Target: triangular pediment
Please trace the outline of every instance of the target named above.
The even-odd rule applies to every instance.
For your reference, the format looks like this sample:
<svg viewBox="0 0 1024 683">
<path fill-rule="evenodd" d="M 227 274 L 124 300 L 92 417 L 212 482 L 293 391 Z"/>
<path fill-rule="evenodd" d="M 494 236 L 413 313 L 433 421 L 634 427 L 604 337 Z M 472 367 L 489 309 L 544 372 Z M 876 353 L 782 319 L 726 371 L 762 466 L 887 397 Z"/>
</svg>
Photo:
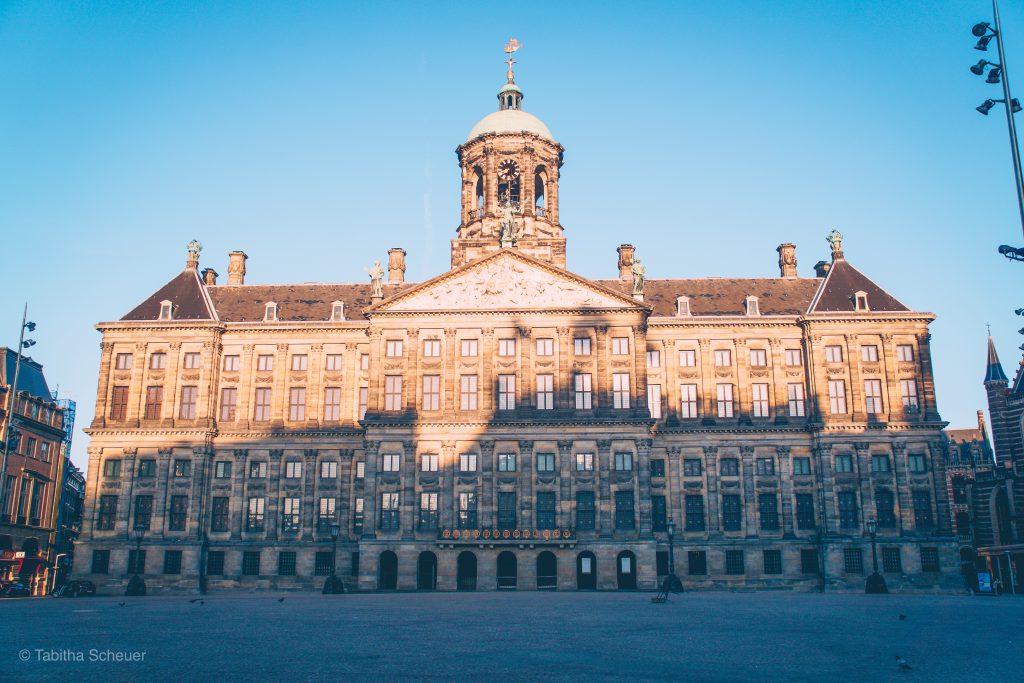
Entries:
<svg viewBox="0 0 1024 683">
<path fill-rule="evenodd" d="M 372 307 L 368 312 L 502 310 L 645 310 L 647 306 L 618 292 L 511 249 L 505 249 L 488 255 L 403 292 Z"/>
</svg>

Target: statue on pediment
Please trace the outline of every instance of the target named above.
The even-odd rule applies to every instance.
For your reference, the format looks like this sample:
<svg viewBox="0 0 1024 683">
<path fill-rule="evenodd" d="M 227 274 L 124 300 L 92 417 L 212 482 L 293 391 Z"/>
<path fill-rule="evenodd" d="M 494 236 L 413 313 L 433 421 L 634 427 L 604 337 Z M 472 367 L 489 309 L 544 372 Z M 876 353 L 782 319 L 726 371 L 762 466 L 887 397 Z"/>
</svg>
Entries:
<svg viewBox="0 0 1024 683">
<path fill-rule="evenodd" d="M 515 246 L 518 238 L 518 232 L 511 201 L 507 200 L 502 205 L 502 210 L 499 224 L 500 226 L 500 241 L 501 247 Z"/>
<path fill-rule="evenodd" d="M 633 290 L 632 292 L 634 296 L 643 296 L 644 289 L 646 269 L 639 259 L 634 258 L 631 270 L 633 281 Z"/>
</svg>

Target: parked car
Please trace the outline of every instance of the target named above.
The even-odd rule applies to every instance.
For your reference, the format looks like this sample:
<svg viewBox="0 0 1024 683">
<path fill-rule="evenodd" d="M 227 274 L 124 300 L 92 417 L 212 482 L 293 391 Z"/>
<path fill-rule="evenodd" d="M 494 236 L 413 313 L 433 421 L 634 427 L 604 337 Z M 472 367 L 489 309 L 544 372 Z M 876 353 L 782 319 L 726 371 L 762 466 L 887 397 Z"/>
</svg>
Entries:
<svg viewBox="0 0 1024 683">
<path fill-rule="evenodd" d="M 56 589 L 52 594 L 53 597 L 80 597 L 95 596 L 96 589 L 94 584 L 90 581 L 86 580 L 73 580 L 65 583 Z"/>
<path fill-rule="evenodd" d="M 31 597 L 32 594 L 30 589 L 19 582 L 9 582 L 3 588 L 2 596 L 11 598 L 18 597 Z"/>
</svg>

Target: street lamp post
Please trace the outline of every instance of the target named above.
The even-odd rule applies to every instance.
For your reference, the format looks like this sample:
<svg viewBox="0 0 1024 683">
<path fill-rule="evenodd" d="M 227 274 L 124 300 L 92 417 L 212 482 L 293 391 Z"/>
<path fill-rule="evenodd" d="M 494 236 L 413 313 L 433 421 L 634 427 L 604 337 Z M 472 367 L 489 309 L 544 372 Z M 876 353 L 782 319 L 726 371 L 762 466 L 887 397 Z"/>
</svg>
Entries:
<svg viewBox="0 0 1024 683">
<path fill-rule="evenodd" d="M 666 578 L 666 589 L 681 593 L 683 589 L 680 579 L 675 575 L 674 546 L 675 523 L 670 517 L 666 527 L 669 543 L 669 574 Z"/>
<path fill-rule="evenodd" d="M 873 564 L 873 572 L 867 579 L 865 592 L 869 594 L 881 594 L 888 593 L 887 585 L 884 578 L 878 571 L 878 564 L 876 544 L 877 526 L 877 522 L 875 518 L 870 518 L 867 523 L 867 530 L 871 540 Z"/>
<path fill-rule="evenodd" d="M 141 547 L 146 531 L 146 526 L 137 523 L 133 530 L 133 537 L 136 543 L 134 569 L 133 575 L 129 581 L 125 594 L 127 596 L 146 596 L 146 587 L 143 579 L 141 575 L 142 571 L 142 564 Z"/>
<path fill-rule="evenodd" d="M 0 503 L 4 507 L 0 510 L 0 514 L 6 514 L 6 477 L 8 457 L 12 442 L 16 444 L 20 436 L 19 430 L 14 427 L 14 420 L 17 407 L 16 401 L 18 381 L 22 357 L 22 350 L 37 344 L 33 339 L 25 339 L 25 331 L 33 332 L 37 324 L 27 320 L 27 301 L 23 313 L 23 318 L 20 330 L 19 341 L 16 352 L 16 361 L 14 370 L 13 379 L 8 389 L 6 412 L 7 418 L 5 423 L 2 444 L 3 454 L 0 466 Z"/>
<path fill-rule="evenodd" d="M 339 525 L 336 521 L 332 521 L 329 528 L 329 531 L 332 542 L 332 563 L 330 576 L 326 579 L 323 590 L 323 594 L 339 594 L 344 593 L 344 586 L 342 582 L 338 577 L 336 573 L 337 557 L 337 543 L 340 533 L 340 529 Z"/>
</svg>

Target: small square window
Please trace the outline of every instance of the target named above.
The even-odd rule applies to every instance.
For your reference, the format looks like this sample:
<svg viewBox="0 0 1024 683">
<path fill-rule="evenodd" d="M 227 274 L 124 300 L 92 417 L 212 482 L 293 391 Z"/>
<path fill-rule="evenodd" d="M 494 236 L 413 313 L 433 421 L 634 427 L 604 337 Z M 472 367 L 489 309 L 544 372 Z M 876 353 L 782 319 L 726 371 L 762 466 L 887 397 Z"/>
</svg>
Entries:
<svg viewBox="0 0 1024 683">
<path fill-rule="evenodd" d="M 802 364 L 802 353 L 800 349 L 785 349 L 785 362 L 788 367 L 800 367 Z"/>
<path fill-rule="evenodd" d="M 702 462 L 700 459 L 688 458 L 683 461 L 683 470 L 684 476 L 691 477 L 701 476 L 702 472 Z"/>
<path fill-rule="evenodd" d="M 755 464 L 757 475 L 774 475 L 775 471 L 774 462 L 773 458 L 757 458 Z"/>
<path fill-rule="evenodd" d="M 665 460 L 660 458 L 650 460 L 650 472 L 652 477 L 656 477 L 663 478 L 665 475 Z"/>
<path fill-rule="evenodd" d="M 734 458 L 723 458 L 720 462 L 720 474 L 723 476 L 738 476 L 739 473 L 738 460 Z"/>
<path fill-rule="evenodd" d="M 751 367 L 765 367 L 767 364 L 767 352 L 763 349 L 750 349 L 750 363 Z"/>
<path fill-rule="evenodd" d="M 836 473 L 853 473 L 853 459 L 851 455 L 846 454 L 835 455 L 835 469 Z"/>
<path fill-rule="evenodd" d="M 833 345 L 825 347 L 826 362 L 831 363 L 839 363 L 843 362 L 843 354 L 841 346 Z"/>
<path fill-rule="evenodd" d="M 369 354 L 360 354 L 360 370 L 369 370 L 369 364 L 370 358 Z"/>
<path fill-rule="evenodd" d="M 302 470 L 302 463 L 299 461 L 287 461 L 285 465 L 285 478 L 290 479 L 296 479 L 301 478 Z"/>
<path fill-rule="evenodd" d="M 696 351 L 691 349 L 684 349 L 679 351 L 679 363 L 680 367 L 695 367 L 696 363 Z"/>
<path fill-rule="evenodd" d="M 516 471 L 516 454 L 512 453 L 502 453 L 498 455 L 498 472 L 512 472 Z"/>
<path fill-rule="evenodd" d="M 878 362 L 878 347 L 874 345 L 866 345 L 861 347 L 861 351 L 862 361 L 867 362 Z"/>
<path fill-rule="evenodd" d="M 249 478 L 265 478 L 267 475 L 267 469 L 268 465 L 266 461 L 255 461 L 250 463 Z"/>
<path fill-rule="evenodd" d="M 576 453 L 576 471 L 593 471 L 594 467 L 593 453 Z"/>
<path fill-rule="evenodd" d="M 403 354 L 403 340 L 386 340 L 386 357 L 401 357 Z"/>
<path fill-rule="evenodd" d="M 270 354 L 261 354 L 257 356 L 257 371 L 264 372 L 272 371 L 274 364 L 274 356 Z"/>
<path fill-rule="evenodd" d="M 158 370 L 166 368 L 166 352 L 156 352 L 151 355 L 150 360 L 150 369 Z"/>
<path fill-rule="evenodd" d="M 223 370 L 226 372 L 238 372 L 240 365 L 240 359 L 238 355 L 226 355 L 223 359 Z"/>
<path fill-rule="evenodd" d="M 214 477 L 218 479 L 225 479 L 231 477 L 231 473 L 232 465 L 231 461 L 215 461 L 215 470 Z"/>
<path fill-rule="evenodd" d="M 940 565 L 938 547 L 920 547 L 921 570 L 925 573 L 938 573 L 940 570 Z"/>
<path fill-rule="evenodd" d="M 187 477 L 191 475 L 191 461 L 187 460 L 175 460 L 173 473 L 175 478 Z"/>
<path fill-rule="evenodd" d="M 460 455 L 459 471 L 463 473 L 473 473 L 477 471 L 477 454 L 473 453 L 464 453 Z"/>
<path fill-rule="evenodd" d="M 793 457 L 793 475 L 811 475 L 810 462 L 810 458 L 806 457 Z"/>
<path fill-rule="evenodd" d="M 183 363 L 183 369 L 198 369 L 200 366 L 200 354 L 196 352 L 189 352 L 184 354 Z"/>
<path fill-rule="evenodd" d="M 633 460 L 633 454 L 630 452 L 615 452 L 615 471 L 630 471 L 634 468 L 632 466 Z"/>
<path fill-rule="evenodd" d="M 706 551 L 688 551 L 688 574 L 692 576 L 701 576 L 707 574 L 707 558 Z"/>
<path fill-rule="evenodd" d="M 731 350 L 725 349 L 714 350 L 714 361 L 716 367 L 727 367 L 731 366 Z"/>
<path fill-rule="evenodd" d="M 801 572 L 805 574 L 817 574 L 820 572 L 819 561 L 819 557 L 817 549 L 811 548 L 805 548 L 800 550 L 801 562 Z"/>
<path fill-rule="evenodd" d="M 329 371 L 340 371 L 343 369 L 342 360 L 342 354 L 327 354 L 325 361 L 325 369 Z"/>
<path fill-rule="evenodd" d="M 725 573 L 728 575 L 741 575 L 745 574 L 744 552 L 741 550 L 726 550 L 726 562 Z"/>
<path fill-rule="evenodd" d="M 323 479 L 335 479 L 338 475 L 338 463 L 334 461 L 321 461 L 321 468 L 320 477 Z"/>
<path fill-rule="evenodd" d="M 435 453 L 425 453 L 420 455 L 421 468 L 421 472 L 429 473 L 438 471 L 438 466 L 439 456 Z"/>
<path fill-rule="evenodd" d="M 292 356 L 292 371 L 306 371 L 308 366 L 308 357 L 304 354 L 297 354 Z"/>
<path fill-rule="evenodd" d="M 782 574 L 782 559 L 781 550 L 773 549 L 767 549 L 763 551 L 763 573 L 767 575 L 775 575 Z"/>
<path fill-rule="evenodd" d="M 553 356 L 553 339 L 549 338 L 540 338 L 536 340 L 536 356 Z"/>
<path fill-rule="evenodd" d="M 466 357 L 476 357 L 478 354 L 478 340 L 474 339 L 463 339 L 461 342 L 461 356 Z"/>
<path fill-rule="evenodd" d="M 441 342 L 437 339 L 428 339 L 423 341 L 423 356 L 431 358 L 440 357 L 441 353 Z"/>
<path fill-rule="evenodd" d="M 628 337 L 613 337 L 611 341 L 612 343 L 611 355 L 629 355 L 629 341 Z"/>
<path fill-rule="evenodd" d="M 516 340 L 513 338 L 504 338 L 498 340 L 498 356 L 505 357 L 510 357 L 516 355 Z"/>
<path fill-rule="evenodd" d="M 132 362 L 133 356 L 129 353 L 117 353 L 115 361 L 115 369 L 120 370 L 128 370 L 132 368 Z"/>
<path fill-rule="evenodd" d="M 864 574 L 863 552 L 861 548 L 844 548 L 844 572 L 851 574 Z"/>
<path fill-rule="evenodd" d="M 898 345 L 896 350 L 897 352 L 897 360 L 901 362 L 913 362 L 914 358 L 914 348 L 910 345 Z"/>
<path fill-rule="evenodd" d="M 555 455 L 552 453 L 537 453 L 537 471 L 540 472 L 550 473 L 555 471 Z"/>
<path fill-rule="evenodd" d="M 882 547 L 882 558 L 883 572 L 888 573 L 902 573 L 902 566 L 900 549 L 895 547 Z"/>
<path fill-rule="evenodd" d="M 384 454 L 382 457 L 382 472 L 400 472 L 400 454 Z"/>
<path fill-rule="evenodd" d="M 344 306 L 344 302 L 337 301 L 332 303 L 331 314 L 331 321 L 336 322 L 345 321 Z"/>
<path fill-rule="evenodd" d="M 657 350 L 649 350 L 646 355 L 647 365 L 649 369 L 656 369 L 661 367 L 661 352 Z"/>
<path fill-rule="evenodd" d="M 578 356 L 587 356 L 591 355 L 591 339 L 588 337 L 576 337 L 574 340 L 574 354 Z"/>
<path fill-rule="evenodd" d="M 926 460 L 924 454 L 912 454 L 908 456 L 908 464 L 910 472 L 915 473 L 925 473 L 927 470 Z"/>
</svg>

